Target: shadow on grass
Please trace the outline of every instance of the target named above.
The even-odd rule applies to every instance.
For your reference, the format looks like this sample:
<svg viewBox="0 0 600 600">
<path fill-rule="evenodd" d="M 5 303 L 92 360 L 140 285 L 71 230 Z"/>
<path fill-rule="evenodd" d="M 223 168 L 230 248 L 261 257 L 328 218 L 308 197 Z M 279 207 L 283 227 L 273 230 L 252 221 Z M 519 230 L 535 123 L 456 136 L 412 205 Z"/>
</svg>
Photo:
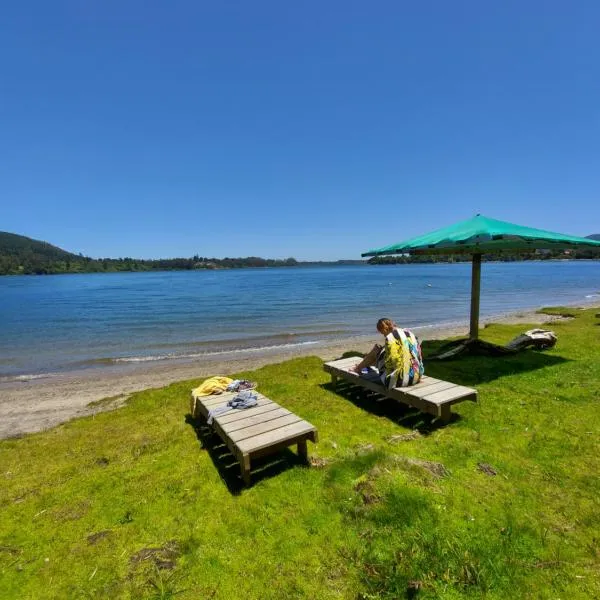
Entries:
<svg viewBox="0 0 600 600">
<path fill-rule="evenodd" d="M 426 373 L 427 375 L 462 385 L 471 386 L 496 380 L 503 377 L 564 364 L 570 360 L 552 353 L 547 353 L 530 349 L 519 352 L 513 355 L 496 356 L 474 355 L 465 355 L 452 359 L 441 361 L 428 361 L 428 357 L 437 354 L 443 346 L 448 342 L 444 340 L 433 340 L 423 342 L 422 346 Z"/>
<path fill-rule="evenodd" d="M 449 422 L 444 422 L 431 415 L 427 414 L 393 399 L 387 398 L 369 390 L 352 384 L 341 379 L 335 385 L 330 382 L 320 385 L 322 389 L 335 393 L 345 398 L 359 408 L 377 416 L 384 417 L 403 427 L 419 431 L 423 436 L 460 419 L 460 415 L 454 414 Z"/>
<path fill-rule="evenodd" d="M 306 466 L 306 462 L 294 452 L 287 448 L 271 455 L 252 460 L 251 484 L 247 487 L 241 478 L 239 463 L 222 440 L 207 423 L 204 419 L 194 419 L 189 413 L 185 419 L 186 423 L 192 427 L 200 443 L 202 449 L 207 451 L 227 488 L 232 495 L 240 495 L 243 490 L 247 489 L 260 481 L 270 478 L 296 466 Z"/>
</svg>

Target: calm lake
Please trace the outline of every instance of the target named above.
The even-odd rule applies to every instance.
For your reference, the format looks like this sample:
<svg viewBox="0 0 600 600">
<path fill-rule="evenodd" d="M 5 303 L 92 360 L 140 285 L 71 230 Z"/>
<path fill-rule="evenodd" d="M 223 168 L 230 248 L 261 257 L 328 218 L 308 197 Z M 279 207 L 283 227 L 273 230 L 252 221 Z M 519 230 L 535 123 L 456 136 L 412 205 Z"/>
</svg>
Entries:
<svg viewBox="0 0 600 600">
<path fill-rule="evenodd" d="M 376 320 L 387 315 L 407 327 L 466 321 L 469 313 L 470 264 L 433 264 L 423 265 L 309 267 L 208 271 L 0 277 L 0 380 L 25 379 L 47 373 L 93 366 L 198 357 L 208 354 L 249 353 L 280 346 L 320 344 L 328 340 L 373 333 Z M 600 261 L 542 261 L 514 263 L 483 263 L 481 315 L 493 315 L 526 308 L 600 300 Z"/>
</svg>

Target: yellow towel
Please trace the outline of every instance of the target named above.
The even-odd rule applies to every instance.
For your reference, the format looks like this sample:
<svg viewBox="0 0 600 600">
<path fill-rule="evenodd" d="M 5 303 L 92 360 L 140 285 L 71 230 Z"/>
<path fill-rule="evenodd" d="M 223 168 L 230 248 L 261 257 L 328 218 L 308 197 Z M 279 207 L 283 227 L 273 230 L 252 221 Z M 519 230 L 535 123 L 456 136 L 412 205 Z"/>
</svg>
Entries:
<svg viewBox="0 0 600 600">
<path fill-rule="evenodd" d="M 222 376 L 215 376 L 206 380 L 198 387 L 192 390 L 192 396 L 195 397 L 205 396 L 222 393 L 231 382 L 235 381 L 230 378 Z"/>
</svg>

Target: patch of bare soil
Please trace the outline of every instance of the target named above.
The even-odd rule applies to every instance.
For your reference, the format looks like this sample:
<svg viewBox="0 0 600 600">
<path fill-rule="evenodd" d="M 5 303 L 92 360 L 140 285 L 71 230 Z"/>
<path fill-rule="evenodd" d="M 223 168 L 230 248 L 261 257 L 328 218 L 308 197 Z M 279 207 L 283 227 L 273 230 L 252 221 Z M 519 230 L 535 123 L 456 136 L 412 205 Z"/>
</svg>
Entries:
<svg viewBox="0 0 600 600">
<path fill-rule="evenodd" d="M 434 478 L 439 479 L 449 475 L 448 469 L 441 463 L 416 458 L 406 457 L 396 457 L 396 463 L 403 466 L 425 472 L 433 476 Z"/>
<path fill-rule="evenodd" d="M 134 565 L 138 565 L 144 562 L 149 562 L 153 564 L 159 569 L 165 569 L 169 570 L 175 567 L 176 561 L 180 554 L 179 543 L 175 540 L 171 540 L 160 547 L 151 547 L 143 548 L 130 557 L 130 563 Z"/>
<path fill-rule="evenodd" d="M 490 465 L 486 463 L 478 463 L 478 469 L 482 472 L 490 476 L 494 476 L 497 475 L 497 471 Z"/>
<path fill-rule="evenodd" d="M 309 462 L 312 468 L 323 468 L 325 467 L 332 462 L 332 460 L 327 458 L 317 457 L 319 456 L 312 456 L 309 458 Z"/>
<path fill-rule="evenodd" d="M 373 467 L 368 473 L 357 481 L 354 486 L 354 490 L 359 493 L 364 504 L 373 504 L 381 501 L 381 496 L 376 489 L 375 480 L 382 474 L 382 470 L 378 467 Z"/>
<path fill-rule="evenodd" d="M 394 435 L 387 439 L 388 443 L 394 444 L 399 442 L 403 442 L 412 441 L 421 437 L 423 437 L 419 431 L 413 431 L 406 434 L 402 434 Z"/>
<path fill-rule="evenodd" d="M 96 545 L 97 543 L 111 534 L 113 532 L 110 530 L 103 530 L 98 532 L 91 534 L 87 536 L 87 540 L 88 544 L 92 545 Z"/>
</svg>

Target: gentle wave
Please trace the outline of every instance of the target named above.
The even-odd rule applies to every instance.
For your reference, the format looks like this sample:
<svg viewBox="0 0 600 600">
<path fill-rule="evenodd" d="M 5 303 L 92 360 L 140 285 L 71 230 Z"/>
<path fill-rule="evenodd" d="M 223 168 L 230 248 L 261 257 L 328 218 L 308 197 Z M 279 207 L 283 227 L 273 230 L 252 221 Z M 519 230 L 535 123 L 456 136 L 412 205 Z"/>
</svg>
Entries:
<svg viewBox="0 0 600 600">
<path fill-rule="evenodd" d="M 210 356 L 229 354 L 234 354 L 250 352 L 259 352 L 268 350 L 289 348 L 302 346 L 319 344 L 319 341 L 306 341 L 304 342 L 245 348 L 207 352 L 183 354 L 177 354 L 175 353 L 160 355 L 126 357 L 111 359 L 102 359 L 112 363 L 132 363 L 149 362 L 165 360 L 200 358 Z"/>
<path fill-rule="evenodd" d="M 0 383 L 15 382 L 26 382 L 46 378 L 54 377 L 56 375 L 52 373 L 42 373 L 40 374 L 26 374 L 11 376 L 0 376 Z"/>
<path fill-rule="evenodd" d="M 266 335 L 250 336 L 246 336 L 241 340 L 238 335 L 234 338 L 212 339 L 197 341 L 174 342 L 170 343 L 161 342 L 159 347 L 164 349 L 171 348 L 180 348 L 183 346 L 191 348 L 213 347 L 217 345 L 224 347 L 228 345 L 237 345 L 237 347 L 232 347 L 230 351 L 238 350 L 240 343 L 255 344 L 247 347 L 266 347 L 264 346 L 255 346 L 264 342 L 275 342 L 280 340 L 288 344 L 298 343 L 290 341 L 299 338 L 305 338 L 311 336 L 323 336 L 330 337 L 335 336 L 346 337 L 352 334 L 352 331 L 348 329 L 320 329 L 311 328 L 311 330 L 305 331 L 274 333 Z M 265 344 L 269 347 L 274 344 Z"/>
</svg>

